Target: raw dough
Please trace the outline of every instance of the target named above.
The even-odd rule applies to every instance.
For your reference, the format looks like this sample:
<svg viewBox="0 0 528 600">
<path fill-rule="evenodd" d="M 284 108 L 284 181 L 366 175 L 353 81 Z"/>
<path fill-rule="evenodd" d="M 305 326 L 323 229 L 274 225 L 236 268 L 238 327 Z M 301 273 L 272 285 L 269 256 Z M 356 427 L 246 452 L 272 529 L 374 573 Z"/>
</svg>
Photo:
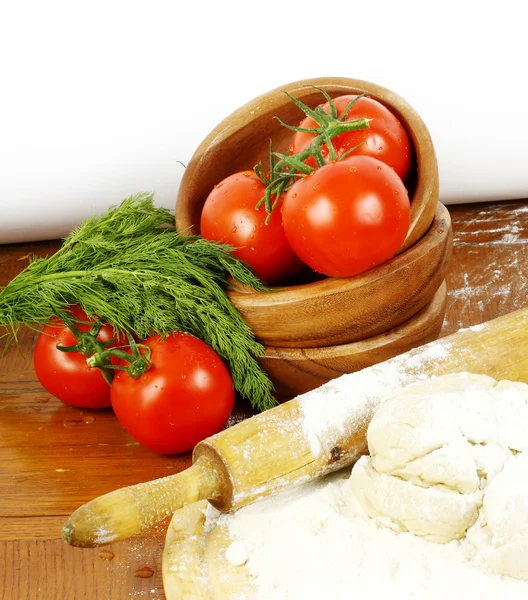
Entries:
<svg viewBox="0 0 528 600">
<path fill-rule="evenodd" d="M 373 417 L 367 433 L 370 456 L 364 457 L 355 465 L 350 478 L 350 491 L 360 503 L 368 516 L 397 532 L 408 531 L 432 541 L 444 543 L 467 537 L 483 555 L 493 569 L 502 574 L 528 579 L 528 453 L 522 454 L 528 447 L 528 384 L 505 381 L 498 382 L 488 376 L 463 373 L 434 378 L 409 386 L 384 402 Z"/>
</svg>

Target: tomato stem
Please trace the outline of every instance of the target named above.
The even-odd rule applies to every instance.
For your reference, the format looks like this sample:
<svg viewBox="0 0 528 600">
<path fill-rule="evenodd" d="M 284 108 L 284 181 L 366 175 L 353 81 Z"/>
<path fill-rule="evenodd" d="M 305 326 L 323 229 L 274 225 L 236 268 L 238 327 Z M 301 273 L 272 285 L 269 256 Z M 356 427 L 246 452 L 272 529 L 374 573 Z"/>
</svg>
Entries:
<svg viewBox="0 0 528 600">
<path fill-rule="evenodd" d="M 332 99 L 324 89 L 316 87 L 324 96 L 330 107 L 330 113 L 326 113 L 321 106 L 312 109 L 286 92 L 285 93 L 301 110 L 317 124 L 317 128 L 305 128 L 292 126 L 275 117 L 283 126 L 293 131 L 311 133 L 315 136 L 310 145 L 302 152 L 289 156 L 273 151 L 271 141 L 269 158 L 270 168 L 270 175 L 265 177 L 261 162 L 253 168 L 266 187 L 265 193 L 254 209 L 259 210 L 264 203 L 267 214 L 266 224 L 268 224 L 273 210 L 277 206 L 280 195 L 288 190 L 299 177 L 304 177 L 316 170 L 305 162 L 311 157 L 314 159 L 318 169 L 326 164 L 322 151 L 323 146 L 328 147 L 329 159 L 332 163 L 337 160 L 337 154 L 331 139 L 342 133 L 369 128 L 370 119 L 362 118 L 349 121 L 344 121 L 354 105 L 364 94 L 359 95 L 350 102 L 341 116 L 337 116 L 337 109 Z"/>
<path fill-rule="evenodd" d="M 151 350 L 147 345 L 136 343 L 132 336 L 128 334 L 129 347 L 130 352 L 114 347 L 105 350 L 94 354 L 87 359 L 88 366 L 114 370 L 122 370 L 127 372 L 132 378 L 137 379 L 152 366 L 151 357 Z M 119 364 L 115 365 L 110 362 L 111 357 L 115 357 L 128 363 L 128 365 Z"/>
<path fill-rule="evenodd" d="M 89 357 L 87 361 L 94 356 L 100 356 L 104 354 L 106 348 L 115 342 L 115 337 L 106 342 L 100 342 L 97 338 L 102 326 L 101 321 L 96 321 L 92 326 L 89 332 L 81 332 L 76 325 L 74 321 L 64 314 L 60 318 L 74 335 L 77 343 L 69 346 L 56 345 L 57 349 L 63 352 L 77 352 Z M 113 378 L 113 373 L 109 368 L 111 365 L 109 358 L 108 360 L 102 360 L 96 365 L 100 370 L 103 377 L 110 386 Z"/>
<path fill-rule="evenodd" d="M 61 315 L 61 319 L 72 332 L 77 343 L 69 346 L 56 345 L 57 349 L 63 352 L 78 352 L 87 357 L 86 362 L 90 368 L 99 368 L 106 382 L 110 385 L 113 379 L 113 370 L 123 370 L 128 372 L 130 376 L 136 379 L 151 367 L 151 351 L 148 346 L 136 343 L 131 334 L 127 332 L 128 340 L 128 346 L 114 347 L 110 346 L 115 342 L 115 337 L 105 342 L 100 342 L 97 338 L 103 323 L 96 321 L 92 326 L 89 332 L 81 332 L 73 320 L 66 315 Z M 111 361 L 112 356 L 128 363 L 127 367 L 122 364 L 114 365 Z M 121 348 L 127 347 L 130 352 Z M 144 350 L 142 354 L 140 349 Z"/>
</svg>

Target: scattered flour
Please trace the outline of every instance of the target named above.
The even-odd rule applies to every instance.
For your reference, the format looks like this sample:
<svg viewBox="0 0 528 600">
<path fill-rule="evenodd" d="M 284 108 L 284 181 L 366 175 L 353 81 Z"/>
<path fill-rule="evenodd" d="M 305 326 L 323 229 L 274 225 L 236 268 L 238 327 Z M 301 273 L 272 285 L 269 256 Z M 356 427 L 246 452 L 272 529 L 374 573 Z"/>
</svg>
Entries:
<svg viewBox="0 0 528 600">
<path fill-rule="evenodd" d="M 340 474 L 323 481 L 313 482 L 289 492 L 265 499 L 231 514 L 209 515 L 210 527 L 215 520 L 226 525 L 232 538 L 245 546 L 249 558 L 246 567 L 254 579 L 258 600 L 348 600 L 352 597 L 387 598 L 394 600 L 467 600 L 472 597 L 481 600 L 525 600 L 528 593 L 528 583 L 494 574 L 466 538 L 440 545 L 408 533 L 397 533 L 379 526 L 374 520 L 366 518 L 359 504 L 349 497 L 347 489 L 348 479 Z"/>
<path fill-rule="evenodd" d="M 237 540 L 230 544 L 226 550 L 226 559 L 234 566 L 241 566 L 247 563 L 248 557 L 247 551 L 246 547 L 243 542 Z"/>
</svg>

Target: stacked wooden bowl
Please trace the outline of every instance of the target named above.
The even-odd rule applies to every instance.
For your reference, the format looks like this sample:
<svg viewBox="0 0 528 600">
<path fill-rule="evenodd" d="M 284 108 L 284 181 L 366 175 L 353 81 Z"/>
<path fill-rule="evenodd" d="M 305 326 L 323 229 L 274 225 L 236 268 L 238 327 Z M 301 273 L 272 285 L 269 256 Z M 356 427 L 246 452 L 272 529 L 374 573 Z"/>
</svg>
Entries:
<svg viewBox="0 0 528 600">
<path fill-rule="evenodd" d="M 452 235 L 449 213 L 438 201 L 438 169 L 432 140 L 422 119 L 405 100 L 383 87 L 363 81 L 341 78 L 324 78 L 300 81 L 277 88 L 255 99 L 238 109 L 218 125 L 199 146 L 188 165 L 181 183 L 176 204 L 177 228 L 198 235 L 202 207 L 213 186 L 232 173 L 253 168 L 260 160 L 266 165 L 270 138 L 276 151 L 287 153 L 292 134 L 273 117 L 296 126 L 302 117 L 301 110 L 285 95 L 284 90 L 313 108 L 321 103 L 321 93 L 316 87 L 322 88 L 331 96 L 365 93 L 384 104 L 397 116 L 409 135 L 412 146 L 412 168 L 406 183 L 411 200 L 411 224 L 406 238 L 397 256 L 385 263 L 357 276 L 346 278 L 322 278 L 261 293 L 234 287 L 228 294 L 265 348 L 261 364 L 274 382 L 278 398 L 284 400 L 317 387 L 335 377 L 372 365 L 435 339 L 441 330 L 446 308 L 446 292 L 445 277 L 451 253 Z"/>
</svg>

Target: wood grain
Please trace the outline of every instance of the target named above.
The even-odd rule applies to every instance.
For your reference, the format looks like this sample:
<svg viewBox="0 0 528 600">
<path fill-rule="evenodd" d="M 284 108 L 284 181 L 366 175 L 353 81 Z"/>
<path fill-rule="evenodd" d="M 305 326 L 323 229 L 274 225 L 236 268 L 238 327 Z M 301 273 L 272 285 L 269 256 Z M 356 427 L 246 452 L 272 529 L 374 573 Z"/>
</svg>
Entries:
<svg viewBox="0 0 528 600">
<path fill-rule="evenodd" d="M 277 398 L 283 399 L 309 391 L 343 374 L 357 371 L 386 360 L 436 339 L 441 331 L 445 315 L 447 298 L 447 286 L 443 282 L 429 303 L 409 319 L 400 325 L 373 337 L 351 343 L 321 348 L 276 348 L 266 347 L 265 354 L 259 361 L 274 383 Z"/>
<path fill-rule="evenodd" d="M 162 599 L 161 559 L 166 523 L 148 536 L 133 539 L 104 548 L 115 555 L 111 560 L 100 550 L 70 548 L 60 540 L 57 525 L 67 518 L 80 504 L 123 485 L 129 485 L 181 470 L 190 465 L 190 454 L 169 458 L 155 455 L 138 446 L 125 446 L 133 441 L 109 412 L 95 414 L 97 420 L 81 428 L 67 429 L 62 423 L 76 412 L 50 397 L 46 404 L 37 400 L 47 396 L 36 380 L 30 361 L 35 334 L 28 330 L 21 332 L 19 350 L 11 349 L 0 362 L 0 451 L 7 454 L 0 456 L 0 600 L 55 600 L 62 598 L 79 600 Z M 448 289 L 447 310 L 441 336 L 528 305 L 528 201 L 479 204 L 450 207 L 454 238 L 453 257 L 446 277 Z M 0 246 L 0 285 L 4 284 L 27 264 L 26 255 L 51 253 L 59 247 L 59 242 Z M 73 468 L 75 488 L 57 472 L 58 468 Z M 246 405 L 238 404 L 232 423 L 250 414 Z M 134 573 L 148 574 L 151 568 L 153 575 L 145 580 Z M 29 407 L 40 405 L 42 410 L 36 411 Z"/>
<path fill-rule="evenodd" d="M 76 600 L 121 600 L 131 598 L 164 598 L 161 570 L 161 555 L 163 548 L 163 536 L 147 540 L 139 538 L 118 545 L 92 551 L 66 547 L 61 540 L 44 540 L 1 542 L 0 547 L 1 581 L 0 600 L 57 600 L 61 598 Z"/>
</svg>

